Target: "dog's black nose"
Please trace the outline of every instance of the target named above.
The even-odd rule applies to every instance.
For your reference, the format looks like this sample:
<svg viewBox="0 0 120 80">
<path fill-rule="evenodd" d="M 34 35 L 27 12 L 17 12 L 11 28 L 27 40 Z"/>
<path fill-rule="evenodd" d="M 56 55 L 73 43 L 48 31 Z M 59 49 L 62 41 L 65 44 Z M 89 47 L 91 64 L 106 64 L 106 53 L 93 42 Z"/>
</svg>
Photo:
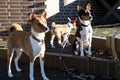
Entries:
<svg viewBox="0 0 120 80">
<path fill-rule="evenodd" d="M 45 27 L 45 29 L 44 27 L 45 31 L 49 31 L 49 27 Z"/>
<path fill-rule="evenodd" d="M 45 30 L 48 30 L 48 27 L 45 27 Z"/>
</svg>

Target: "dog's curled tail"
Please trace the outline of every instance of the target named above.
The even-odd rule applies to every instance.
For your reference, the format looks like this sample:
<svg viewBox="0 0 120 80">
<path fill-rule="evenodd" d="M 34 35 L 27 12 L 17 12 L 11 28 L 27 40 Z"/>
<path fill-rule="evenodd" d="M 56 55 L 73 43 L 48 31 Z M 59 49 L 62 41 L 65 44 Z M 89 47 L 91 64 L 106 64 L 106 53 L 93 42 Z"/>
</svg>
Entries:
<svg viewBox="0 0 120 80">
<path fill-rule="evenodd" d="M 52 26 L 51 24 L 52 28 L 54 28 L 55 24 L 55 22 L 52 22 Z"/>
<path fill-rule="evenodd" d="M 17 23 L 13 23 L 10 28 L 10 32 L 17 31 L 18 30 L 19 31 L 23 31 L 22 27 L 18 24 Z"/>
</svg>

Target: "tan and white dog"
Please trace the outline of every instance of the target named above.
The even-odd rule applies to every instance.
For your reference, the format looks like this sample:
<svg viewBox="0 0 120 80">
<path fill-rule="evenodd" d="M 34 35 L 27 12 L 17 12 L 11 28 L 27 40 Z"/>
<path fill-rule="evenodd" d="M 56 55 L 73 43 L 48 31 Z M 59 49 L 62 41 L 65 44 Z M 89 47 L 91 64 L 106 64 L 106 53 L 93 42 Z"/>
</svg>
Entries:
<svg viewBox="0 0 120 80">
<path fill-rule="evenodd" d="M 34 69 L 34 62 L 37 57 L 41 58 L 40 59 L 41 73 L 44 80 L 50 80 L 46 77 L 44 69 L 44 63 L 45 47 L 45 43 L 44 39 L 45 37 L 45 33 L 48 32 L 49 28 L 47 27 L 46 16 L 47 14 L 45 10 L 40 17 L 37 17 L 34 13 L 30 13 L 30 19 L 31 27 L 31 31 L 29 32 L 23 31 L 22 27 L 18 24 L 14 23 L 10 28 L 10 33 L 9 35 L 7 44 L 8 46 L 7 56 L 8 60 L 8 75 L 9 77 L 13 77 L 13 74 L 11 70 L 11 64 L 14 53 L 16 51 L 17 54 L 14 60 L 15 64 L 15 67 L 18 72 L 22 71 L 21 70 L 18 65 L 18 61 L 23 51 L 28 55 L 30 62 L 30 71 L 29 76 L 30 80 L 34 80 L 34 75 L 33 77 Z"/>
<path fill-rule="evenodd" d="M 66 40 L 68 45 L 69 43 L 70 45 L 68 38 L 68 37 L 70 34 L 70 32 L 72 28 L 76 28 L 76 19 L 72 20 L 68 17 L 68 23 L 66 24 L 60 25 L 62 24 L 55 24 L 55 22 L 52 22 L 51 33 L 52 34 L 50 42 L 51 43 L 51 47 L 54 48 L 55 47 L 53 43 L 55 37 L 57 37 L 58 41 L 58 44 L 62 46 L 63 46 L 63 45 L 65 42 Z M 63 38 L 63 43 L 62 40 L 62 36 Z"/>
</svg>

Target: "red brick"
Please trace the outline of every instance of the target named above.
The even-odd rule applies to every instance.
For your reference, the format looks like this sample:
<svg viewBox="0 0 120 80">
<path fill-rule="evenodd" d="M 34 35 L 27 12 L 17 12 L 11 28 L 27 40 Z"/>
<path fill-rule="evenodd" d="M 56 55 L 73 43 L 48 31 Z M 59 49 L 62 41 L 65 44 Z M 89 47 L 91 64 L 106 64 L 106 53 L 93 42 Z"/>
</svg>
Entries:
<svg viewBox="0 0 120 80">
<path fill-rule="evenodd" d="M 12 13 L 19 12 L 20 12 L 20 9 L 15 9 L 11 8 L 6 10 L 9 12 L 14 12 Z"/>
<path fill-rule="evenodd" d="M 6 3 L 9 5 L 20 5 L 20 2 L 15 2 L 11 1 Z"/>
<path fill-rule="evenodd" d="M 29 18 L 29 16 L 23 16 L 22 19 L 24 20 L 28 20 Z"/>
<path fill-rule="evenodd" d="M 12 2 L 19 2 L 24 0 L 9 0 Z"/>
<path fill-rule="evenodd" d="M 10 13 L 10 16 L 21 16 L 23 14 L 20 12 L 13 12 L 15 13 Z"/>
<path fill-rule="evenodd" d="M 33 5 L 33 2 L 27 2 L 29 1 L 25 2 L 27 1 L 22 1 L 20 4 L 23 6 L 28 6 Z"/>
<path fill-rule="evenodd" d="M 22 23 L 22 20 L 20 19 L 15 19 L 10 21 L 13 23 L 15 22 L 18 23 Z"/>
<path fill-rule="evenodd" d="M 0 2 L 7 1 L 9 0 L 0 0 Z"/>
<path fill-rule="evenodd" d="M 18 16 L 8 16 L 8 19 L 12 20 L 13 19 L 20 19 L 22 17 Z"/>
<path fill-rule="evenodd" d="M 31 9 L 27 9 L 22 7 L 21 12 L 26 13 L 26 12 L 30 13 L 32 10 Z"/>
<path fill-rule="evenodd" d="M 2 13 L 1 11 L 0 16 L 8 16 L 9 14 L 10 13 L 4 12 Z"/>
<path fill-rule="evenodd" d="M 8 5 L 0 5 L 0 8 L 8 8 Z"/>
<path fill-rule="evenodd" d="M 17 8 L 19 9 L 23 6 L 19 5 L 10 5 L 10 8 Z"/>
<path fill-rule="evenodd" d="M 4 15 L 2 15 L 1 14 L 0 19 L 8 19 L 8 16 Z"/>
<path fill-rule="evenodd" d="M 11 23 L 9 22 L 5 22 L 7 23 L 2 23 L 1 26 L 9 26 L 10 28 Z"/>
<path fill-rule="evenodd" d="M 6 23 L 10 21 L 7 19 L 0 19 L 0 23 L 3 24 L 1 23 Z"/>
<path fill-rule="evenodd" d="M 46 7 L 47 6 L 40 6 L 42 7 L 35 8 L 34 11 L 44 10 Z"/>
<path fill-rule="evenodd" d="M 0 8 L 0 12 L 6 12 L 8 10 L 6 9 Z"/>
<path fill-rule="evenodd" d="M 0 26 L 0 30 L 1 32 L 4 28 Z"/>
<path fill-rule="evenodd" d="M 1 5 L 6 5 L 6 2 L 5 1 L 1 1 L 0 4 Z"/>
</svg>

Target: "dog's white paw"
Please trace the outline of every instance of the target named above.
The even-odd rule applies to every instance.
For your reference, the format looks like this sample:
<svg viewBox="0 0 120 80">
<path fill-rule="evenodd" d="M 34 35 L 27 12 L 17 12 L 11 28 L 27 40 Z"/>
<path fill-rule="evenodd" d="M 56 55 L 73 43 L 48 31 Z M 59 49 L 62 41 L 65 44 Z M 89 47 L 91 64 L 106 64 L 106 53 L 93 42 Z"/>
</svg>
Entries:
<svg viewBox="0 0 120 80">
<path fill-rule="evenodd" d="M 76 51 L 73 52 L 75 53 L 73 54 L 78 55 L 78 52 Z"/>
<path fill-rule="evenodd" d="M 53 45 L 50 46 L 53 48 L 55 48 L 55 46 Z"/>
<path fill-rule="evenodd" d="M 43 80 L 50 80 L 46 77 L 43 77 Z"/>
<path fill-rule="evenodd" d="M 58 44 L 58 46 L 63 47 L 63 44 Z"/>
<path fill-rule="evenodd" d="M 23 71 L 19 68 L 15 69 L 18 71 L 16 72 L 20 72 Z"/>
<path fill-rule="evenodd" d="M 12 73 L 8 73 L 8 77 L 11 78 L 13 77 L 13 74 Z"/>
<path fill-rule="evenodd" d="M 34 80 L 34 77 L 30 76 L 30 80 Z"/>
<path fill-rule="evenodd" d="M 84 53 L 80 53 L 82 54 L 79 56 L 83 57 L 84 55 Z"/>
</svg>

